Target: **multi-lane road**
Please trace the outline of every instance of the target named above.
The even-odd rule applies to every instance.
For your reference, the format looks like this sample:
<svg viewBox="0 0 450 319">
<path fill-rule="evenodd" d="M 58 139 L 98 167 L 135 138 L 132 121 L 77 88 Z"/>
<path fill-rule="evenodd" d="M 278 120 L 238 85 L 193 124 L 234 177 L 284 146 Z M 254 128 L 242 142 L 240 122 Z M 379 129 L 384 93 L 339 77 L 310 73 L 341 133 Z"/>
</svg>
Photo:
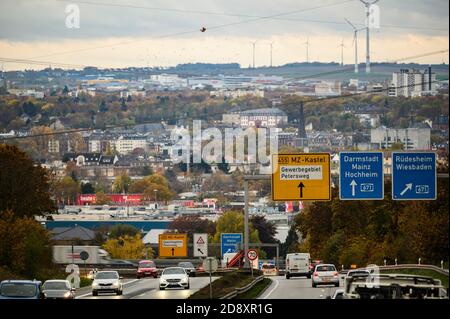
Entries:
<svg viewBox="0 0 450 319">
<path fill-rule="evenodd" d="M 278 276 L 274 277 L 271 277 L 272 283 L 258 299 L 323 299 L 328 296 L 332 296 L 334 292 L 337 288 L 334 286 L 319 286 L 316 288 L 312 288 L 311 279 L 307 279 L 306 277 L 294 277 L 288 280 L 283 276 Z M 341 278 L 341 287 L 343 287 L 343 281 Z"/>
<path fill-rule="evenodd" d="M 91 289 L 90 287 L 84 287 L 77 290 L 76 299 L 186 299 L 192 294 L 209 284 L 209 277 L 194 277 L 190 279 L 190 289 L 167 289 L 163 291 L 159 291 L 159 279 L 149 278 L 139 279 L 123 279 L 123 295 L 119 296 L 112 294 L 103 294 L 101 293 L 97 296 L 92 296 Z M 212 277 L 213 281 L 219 277 Z"/>
</svg>

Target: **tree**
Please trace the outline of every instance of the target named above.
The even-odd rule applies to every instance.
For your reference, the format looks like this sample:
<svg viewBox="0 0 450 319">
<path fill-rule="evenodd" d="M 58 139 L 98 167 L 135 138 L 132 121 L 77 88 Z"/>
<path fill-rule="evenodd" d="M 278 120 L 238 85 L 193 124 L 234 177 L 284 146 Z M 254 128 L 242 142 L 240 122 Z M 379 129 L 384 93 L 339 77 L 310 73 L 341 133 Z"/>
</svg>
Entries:
<svg viewBox="0 0 450 319">
<path fill-rule="evenodd" d="M 168 181 L 164 176 L 157 174 L 152 175 L 148 176 L 141 180 L 136 181 L 131 184 L 129 189 L 131 193 L 143 193 L 143 199 L 153 201 L 155 200 L 155 192 L 156 194 L 156 201 L 166 201 L 171 199 L 174 197 L 174 193 L 170 190 Z"/>
<path fill-rule="evenodd" d="M 142 173 L 141 171 L 142 176 L 146 176 L 154 174 L 153 173 L 153 172 L 150 166 L 146 165 L 142 168 Z"/>
<path fill-rule="evenodd" d="M 95 193 L 95 189 L 93 185 L 89 182 L 85 183 L 81 183 L 81 193 L 84 194 L 93 194 Z"/>
<path fill-rule="evenodd" d="M 275 236 L 277 232 L 275 224 L 273 222 L 269 222 L 264 216 L 255 215 L 250 218 L 250 222 L 253 226 L 258 232 L 259 239 L 261 243 L 279 243 Z M 276 248 L 266 247 L 262 249 L 268 254 L 274 256 L 276 253 Z"/>
<path fill-rule="evenodd" d="M 216 230 L 215 234 L 213 238 L 213 242 L 220 243 L 220 238 L 222 233 L 244 233 L 244 216 L 242 212 L 236 211 L 228 211 L 219 218 L 216 223 Z M 249 227 L 249 239 L 251 243 L 260 243 L 258 232 L 250 222 Z"/>
<path fill-rule="evenodd" d="M 35 165 L 25 153 L 21 151 L 15 146 L 4 144 L 0 144 L 0 212 L 9 209 L 18 217 L 41 215 L 56 211 L 56 206 L 50 195 L 51 188 L 49 171 L 39 165 Z"/>
<path fill-rule="evenodd" d="M 50 240 L 48 231 L 43 228 L 33 217 L 23 216 L 18 216 L 12 211 L 8 209 L 0 212 L 0 267 L 5 268 L 16 274 L 31 278 L 40 278 L 43 270 L 48 269 L 52 266 L 52 252 L 50 246 Z"/>
<path fill-rule="evenodd" d="M 80 191 L 80 187 L 79 185 L 72 177 L 68 176 L 64 176 L 64 177 L 56 182 L 54 188 L 54 194 L 57 200 L 63 199 L 61 200 L 65 203 L 65 200 L 69 198 L 71 202 L 74 202 L 76 197 L 79 193 Z"/>
<path fill-rule="evenodd" d="M 98 205 L 105 205 L 110 204 L 112 200 L 110 196 L 106 195 L 105 194 L 103 191 L 98 191 L 96 194 L 96 199 L 95 203 Z"/>
<path fill-rule="evenodd" d="M 69 89 L 68 89 L 67 85 L 65 85 L 62 91 L 63 96 L 64 95 L 67 95 L 69 93 Z"/>
<path fill-rule="evenodd" d="M 168 226 L 168 230 L 175 230 L 181 233 L 187 233 L 189 243 L 192 239 L 194 233 L 206 233 L 210 235 L 214 235 L 215 231 L 215 223 L 207 219 L 201 218 L 198 216 L 179 216 L 172 221 Z"/>
<path fill-rule="evenodd" d="M 130 236 L 126 235 L 122 237 L 115 239 L 108 239 L 102 247 L 109 253 L 112 258 L 119 259 L 132 259 L 153 258 L 153 252 L 152 248 L 146 248 L 139 233 L 134 236 Z"/>
<path fill-rule="evenodd" d="M 122 194 L 128 193 L 128 190 L 131 183 L 131 179 L 125 171 L 118 176 L 116 176 L 113 186 L 113 191 L 116 193 L 124 193 Z"/>
<path fill-rule="evenodd" d="M 119 238 L 124 236 L 128 236 L 132 237 L 138 234 L 139 234 L 139 230 L 133 226 L 125 224 L 118 224 L 110 228 L 109 233 L 109 238 L 112 239 L 119 239 Z"/>
</svg>

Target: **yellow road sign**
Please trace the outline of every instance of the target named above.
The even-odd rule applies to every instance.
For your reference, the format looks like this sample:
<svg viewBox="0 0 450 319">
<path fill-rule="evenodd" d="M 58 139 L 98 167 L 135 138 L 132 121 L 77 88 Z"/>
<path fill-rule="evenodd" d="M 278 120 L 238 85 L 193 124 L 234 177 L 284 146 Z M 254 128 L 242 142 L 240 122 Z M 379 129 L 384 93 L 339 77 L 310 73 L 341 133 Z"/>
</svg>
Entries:
<svg viewBox="0 0 450 319">
<path fill-rule="evenodd" d="M 187 234 L 159 234 L 159 257 L 187 257 Z"/>
<path fill-rule="evenodd" d="M 273 155 L 272 191 L 272 201 L 292 201 L 315 200 L 331 200 L 330 157 L 330 153 L 304 153 L 302 154 L 277 154 Z"/>
</svg>

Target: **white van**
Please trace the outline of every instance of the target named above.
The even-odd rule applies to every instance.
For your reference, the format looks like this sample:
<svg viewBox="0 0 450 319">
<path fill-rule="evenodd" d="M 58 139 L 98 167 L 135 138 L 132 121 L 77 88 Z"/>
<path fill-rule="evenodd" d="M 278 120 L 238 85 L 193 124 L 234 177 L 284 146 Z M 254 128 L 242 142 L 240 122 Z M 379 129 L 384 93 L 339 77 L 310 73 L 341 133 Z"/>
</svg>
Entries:
<svg viewBox="0 0 450 319">
<path fill-rule="evenodd" d="M 291 277 L 298 276 L 306 276 L 307 278 L 311 278 L 310 267 L 310 253 L 291 253 L 286 255 L 286 271 L 285 273 L 286 279 L 290 279 Z"/>
</svg>

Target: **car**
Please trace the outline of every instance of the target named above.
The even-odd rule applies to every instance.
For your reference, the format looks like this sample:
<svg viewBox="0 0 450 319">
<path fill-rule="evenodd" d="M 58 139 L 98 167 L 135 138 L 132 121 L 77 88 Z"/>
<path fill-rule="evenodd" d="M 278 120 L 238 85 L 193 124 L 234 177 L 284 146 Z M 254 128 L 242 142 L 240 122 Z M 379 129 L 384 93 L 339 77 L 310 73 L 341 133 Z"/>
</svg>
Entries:
<svg viewBox="0 0 450 319">
<path fill-rule="evenodd" d="M 370 271 L 366 269 L 362 268 L 358 268 L 360 269 L 353 269 L 348 271 L 345 277 L 346 278 L 356 276 L 368 276 L 370 275 Z"/>
<path fill-rule="evenodd" d="M 344 295 L 345 291 L 344 289 L 336 289 L 333 294 L 332 296 L 327 296 L 326 300 L 327 299 L 344 299 Z"/>
<path fill-rule="evenodd" d="M 96 273 L 95 278 L 92 283 L 92 295 L 97 296 L 99 292 L 112 292 L 118 295 L 122 295 L 123 291 L 123 286 L 121 281 L 122 277 L 118 273 L 117 271 L 100 271 Z"/>
<path fill-rule="evenodd" d="M 71 283 L 67 280 L 48 280 L 43 283 L 42 290 L 45 299 L 75 299 L 75 293 L 76 289 L 71 287 Z"/>
<path fill-rule="evenodd" d="M 136 275 L 137 279 L 139 279 L 145 277 L 150 277 L 157 278 L 158 276 L 158 272 L 155 263 L 151 260 L 141 260 L 138 264 L 137 274 Z"/>
<path fill-rule="evenodd" d="M 336 269 L 335 265 L 331 264 L 320 264 L 315 267 L 312 277 L 312 287 L 314 288 L 318 286 L 316 285 L 330 285 L 332 284 L 339 288 L 340 283 L 339 274 Z"/>
<path fill-rule="evenodd" d="M 189 277 L 184 268 L 180 267 L 169 267 L 165 268 L 161 274 L 159 282 L 159 290 L 163 290 L 167 288 L 179 288 L 190 289 L 190 284 Z"/>
<path fill-rule="evenodd" d="M 179 262 L 178 265 L 178 267 L 180 267 L 184 269 L 189 276 L 194 277 L 196 276 L 196 269 L 192 263 L 190 262 Z"/>
<path fill-rule="evenodd" d="M 291 253 L 286 255 L 286 271 L 285 273 L 286 279 L 290 279 L 291 277 L 298 276 L 306 276 L 307 278 L 311 278 L 311 275 L 309 267 L 310 263 L 310 253 Z"/>
<path fill-rule="evenodd" d="M 42 290 L 42 285 L 41 281 L 31 280 L 5 280 L 0 283 L 0 299 L 43 299 L 44 297 Z"/>
<path fill-rule="evenodd" d="M 310 263 L 310 274 L 312 275 L 314 271 L 314 269 L 316 265 L 324 263 L 323 260 L 311 260 Z"/>
<path fill-rule="evenodd" d="M 278 274 L 278 270 L 274 264 L 272 263 L 263 263 L 261 267 L 261 269 L 263 273 L 263 275 L 268 276 L 277 276 Z"/>
</svg>

